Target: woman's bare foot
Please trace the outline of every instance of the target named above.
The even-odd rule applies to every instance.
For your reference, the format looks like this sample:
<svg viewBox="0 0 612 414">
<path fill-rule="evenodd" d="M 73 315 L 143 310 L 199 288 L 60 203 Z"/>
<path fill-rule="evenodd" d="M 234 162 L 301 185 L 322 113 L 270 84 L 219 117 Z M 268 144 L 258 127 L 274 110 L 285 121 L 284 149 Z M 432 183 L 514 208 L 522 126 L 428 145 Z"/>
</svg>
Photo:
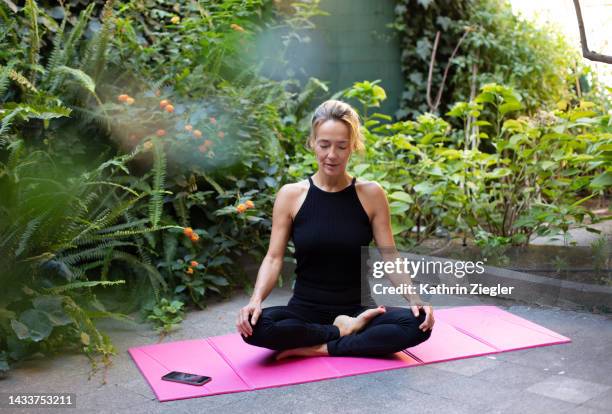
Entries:
<svg viewBox="0 0 612 414">
<path fill-rule="evenodd" d="M 361 330 L 375 317 L 385 312 L 387 310 L 382 306 L 377 307 L 379 308 L 369 309 L 364 311 L 356 317 L 350 317 L 346 315 L 338 315 L 332 324 L 339 328 L 341 337 L 355 333 Z"/>
<path fill-rule="evenodd" d="M 327 344 L 322 344 L 309 347 L 303 347 L 286 350 L 282 351 L 275 356 L 276 360 L 280 360 L 288 357 L 295 356 L 319 356 L 328 355 Z"/>
</svg>

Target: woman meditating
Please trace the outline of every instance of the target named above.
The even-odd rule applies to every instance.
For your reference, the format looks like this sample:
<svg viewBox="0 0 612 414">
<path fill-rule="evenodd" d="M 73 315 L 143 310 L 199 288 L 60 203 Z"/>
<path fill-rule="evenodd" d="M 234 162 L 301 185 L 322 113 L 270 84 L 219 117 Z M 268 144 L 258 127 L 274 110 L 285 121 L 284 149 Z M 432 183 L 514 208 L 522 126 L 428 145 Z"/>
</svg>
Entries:
<svg viewBox="0 0 612 414">
<path fill-rule="evenodd" d="M 400 351 L 426 341 L 431 335 L 434 319 L 431 306 L 414 305 L 409 308 L 364 306 L 361 301 L 361 246 L 368 246 L 374 237 L 377 246 L 395 247 L 390 224 L 389 206 L 384 190 L 375 182 L 362 181 L 350 176 L 346 170 L 352 151 L 364 149 L 358 114 L 349 104 L 335 100 L 327 100 L 316 109 L 312 119 L 308 146 L 315 151 L 319 171 L 306 180 L 285 185 L 278 191 L 273 209 L 271 237 L 268 251 L 260 267 L 252 296 L 248 304 L 239 311 L 236 326 L 246 343 L 280 351 L 275 358 L 280 359 L 291 356 L 382 356 Z M 296 278 L 293 294 L 287 305 L 261 308 L 262 303 L 276 284 L 282 268 L 285 249 L 290 236 L 295 246 Z"/>
</svg>

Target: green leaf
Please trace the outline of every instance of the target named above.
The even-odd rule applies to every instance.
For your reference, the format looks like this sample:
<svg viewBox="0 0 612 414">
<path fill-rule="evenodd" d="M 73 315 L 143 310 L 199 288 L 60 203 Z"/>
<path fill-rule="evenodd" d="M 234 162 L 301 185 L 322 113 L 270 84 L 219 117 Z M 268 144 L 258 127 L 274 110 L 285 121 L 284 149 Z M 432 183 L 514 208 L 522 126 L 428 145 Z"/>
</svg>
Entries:
<svg viewBox="0 0 612 414">
<path fill-rule="evenodd" d="M 603 188 L 608 187 L 612 185 L 612 173 L 611 171 L 607 171 L 603 173 L 602 173 L 592 180 L 589 186 L 593 188 Z"/>
<path fill-rule="evenodd" d="M 392 232 L 394 236 L 410 229 L 413 225 L 413 223 L 408 220 L 408 223 L 400 223 L 398 219 L 396 217 L 392 217 L 391 222 Z"/>
<path fill-rule="evenodd" d="M 225 190 L 213 179 L 207 175 L 203 173 L 200 173 L 205 180 L 221 195 L 225 194 Z"/>
<path fill-rule="evenodd" d="M 394 201 L 390 203 L 390 213 L 393 215 L 401 215 L 407 211 L 410 207 L 410 205 L 404 202 L 396 201 Z"/>
<path fill-rule="evenodd" d="M 203 277 L 205 278 L 203 279 L 208 280 L 218 286 L 227 286 L 230 284 L 229 283 L 225 277 L 214 275 L 207 275 Z"/>
<path fill-rule="evenodd" d="M 572 113 L 569 117 L 570 121 L 575 121 L 582 118 L 590 118 L 596 116 L 597 116 L 597 112 L 591 111 L 585 110 L 587 111 L 576 111 Z"/>
<path fill-rule="evenodd" d="M 412 197 L 407 193 L 402 191 L 395 191 L 389 195 L 389 198 L 395 200 L 402 201 L 406 203 L 412 203 L 413 201 Z"/>
<path fill-rule="evenodd" d="M 499 111 L 502 116 L 503 116 L 508 113 L 511 112 L 518 110 L 522 108 L 522 106 L 520 102 L 509 102 L 501 105 L 500 104 Z"/>
<path fill-rule="evenodd" d="M 30 335 L 28 329 L 26 325 L 12 318 L 11 322 L 11 326 L 19 339 L 21 340 L 28 339 Z"/>
<path fill-rule="evenodd" d="M 45 313 L 41 311 L 33 309 L 28 309 L 20 315 L 19 322 L 20 322 L 27 327 L 28 337 L 34 341 L 38 342 L 46 338 L 51 334 L 53 327 L 51 322 Z"/>
<path fill-rule="evenodd" d="M 422 182 L 414 186 L 414 191 L 420 194 L 430 194 L 434 192 L 435 188 L 431 183 L 427 182 Z"/>
<path fill-rule="evenodd" d="M 353 170 L 354 174 L 358 176 L 362 175 L 364 171 L 366 171 L 370 166 L 370 164 L 366 164 L 360 164 L 354 167 Z"/>
<path fill-rule="evenodd" d="M 551 161 L 543 161 L 539 163 L 542 170 L 547 170 L 557 165 L 557 162 Z"/>
<path fill-rule="evenodd" d="M 73 322 L 71 318 L 65 313 L 62 304 L 64 299 L 60 296 L 50 295 L 45 295 L 35 298 L 33 301 L 34 308 L 45 313 L 49 319 L 53 326 L 61 326 L 69 324 Z"/>
<path fill-rule="evenodd" d="M 500 178 L 511 174 L 513 172 L 508 168 L 497 168 L 491 172 L 486 174 L 487 179 L 488 178 Z"/>
<path fill-rule="evenodd" d="M 377 85 L 376 84 L 373 88 L 373 95 L 374 99 L 379 100 L 385 100 L 387 97 L 385 92 L 383 88 Z"/>
<path fill-rule="evenodd" d="M 91 77 L 81 70 L 72 68 L 65 66 L 59 66 L 53 71 L 55 71 L 72 76 L 75 79 L 85 88 L 93 94 L 95 94 L 95 90 L 96 86 L 95 83 Z"/>
<path fill-rule="evenodd" d="M 268 177 L 264 177 L 264 181 L 268 187 L 272 187 L 272 188 L 276 187 L 277 183 L 275 179 L 272 177 L 266 176 Z"/>
</svg>

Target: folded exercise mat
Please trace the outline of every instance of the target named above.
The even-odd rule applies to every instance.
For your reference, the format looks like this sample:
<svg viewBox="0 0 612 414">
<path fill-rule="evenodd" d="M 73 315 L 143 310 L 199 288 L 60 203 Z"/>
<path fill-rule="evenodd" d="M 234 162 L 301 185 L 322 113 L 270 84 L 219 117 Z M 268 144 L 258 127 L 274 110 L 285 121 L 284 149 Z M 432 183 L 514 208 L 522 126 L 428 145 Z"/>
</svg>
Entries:
<svg viewBox="0 0 612 414">
<path fill-rule="evenodd" d="M 460 331 L 501 352 L 570 342 L 569 338 L 503 310 L 494 306 L 471 306 L 455 308 L 435 310 L 435 320 L 442 319 Z"/>
<path fill-rule="evenodd" d="M 421 365 L 431 363 L 490 354 L 519 349 L 571 342 L 569 338 L 494 306 L 470 306 L 435 310 L 436 321 L 430 338 L 425 342 L 389 356 L 377 358 L 361 357 L 318 357 L 290 358 L 279 361 L 273 359 L 277 352 L 246 344 L 238 333 L 229 334 L 207 338 L 156 344 L 129 348 L 128 352 L 152 388 L 159 401 L 166 401 L 267 388 Z M 201 387 L 165 381 L 160 378 L 170 371 L 180 371 L 213 377 L 211 381 Z"/>
</svg>

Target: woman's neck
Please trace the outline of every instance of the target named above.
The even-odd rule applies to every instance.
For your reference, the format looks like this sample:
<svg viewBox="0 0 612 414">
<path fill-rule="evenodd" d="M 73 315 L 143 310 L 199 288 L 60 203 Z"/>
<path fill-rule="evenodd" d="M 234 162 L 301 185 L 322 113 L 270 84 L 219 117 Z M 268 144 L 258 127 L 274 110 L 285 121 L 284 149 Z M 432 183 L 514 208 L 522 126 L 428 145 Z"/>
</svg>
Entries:
<svg viewBox="0 0 612 414">
<path fill-rule="evenodd" d="M 347 187 L 352 182 L 352 178 L 346 171 L 342 174 L 335 176 L 326 175 L 320 171 L 317 171 L 312 177 L 318 187 L 326 191 L 333 192 L 342 190 Z"/>
</svg>

